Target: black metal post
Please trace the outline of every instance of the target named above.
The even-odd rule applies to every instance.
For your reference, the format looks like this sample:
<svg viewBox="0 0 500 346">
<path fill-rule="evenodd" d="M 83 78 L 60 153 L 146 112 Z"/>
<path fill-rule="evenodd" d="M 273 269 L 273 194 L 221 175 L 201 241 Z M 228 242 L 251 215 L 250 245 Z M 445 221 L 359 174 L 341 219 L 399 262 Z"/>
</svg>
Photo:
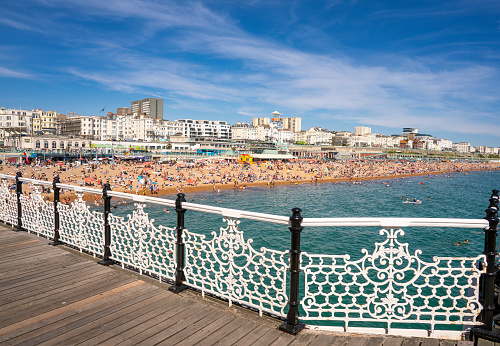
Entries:
<svg viewBox="0 0 500 346">
<path fill-rule="evenodd" d="M 294 335 L 301 331 L 305 326 L 305 324 L 299 321 L 299 285 L 300 263 L 300 232 L 304 229 L 301 225 L 303 219 L 301 215 L 301 208 L 292 208 L 292 215 L 290 218 L 291 243 L 290 256 L 290 277 L 289 308 L 286 321 L 278 327 L 283 331 Z"/>
<path fill-rule="evenodd" d="M 182 208 L 182 202 L 186 202 L 184 193 L 177 194 L 176 205 L 175 209 L 177 214 L 177 225 L 176 229 L 177 233 L 176 246 L 176 275 L 175 284 L 169 287 L 169 290 L 175 293 L 179 293 L 187 288 L 183 283 L 185 279 L 184 273 L 185 259 L 184 253 L 185 249 L 185 245 L 183 241 L 184 219 L 184 215 L 187 210 Z"/>
<path fill-rule="evenodd" d="M 496 250 L 497 227 L 500 220 L 498 216 L 499 200 L 498 190 L 493 190 L 488 209 L 485 210 L 486 214 L 485 218 L 489 224 L 485 229 L 485 248 L 483 253 L 486 257 L 487 266 L 486 273 L 483 273 L 481 279 L 482 279 L 483 311 L 482 309 L 481 319 L 483 326 L 471 329 L 472 337 L 475 345 L 478 345 L 478 340 L 483 339 L 495 342 L 500 342 L 500 334 L 496 328 L 493 328 L 493 321 L 495 306 L 494 298 L 495 296 L 495 287 L 496 265 L 495 260 L 498 253 Z"/>
<path fill-rule="evenodd" d="M 109 222 L 109 216 L 111 208 L 111 196 L 108 196 L 107 191 L 111 190 L 109 183 L 105 183 L 103 187 L 104 212 L 104 252 L 103 259 L 97 262 L 100 264 L 107 266 L 114 264 L 114 261 L 110 259 L 111 253 L 110 249 L 111 239 L 111 228 Z"/>
<path fill-rule="evenodd" d="M 60 183 L 59 176 L 55 176 L 53 180 L 53 188 L 54 194 L 53 192 L 54 199 L 53 197 L 54 209 L 54 235 L 53 240 L 49 245 L 57 246 L 63 243 L 60 240 L 60 232 L 59 234 L 60 226 L 60 219 L 59 215 L 58 206 L 60 202 L 60 188 L 56 186 L 58 185 L 56 184 Z"/>
<path fill-rule="evenodd" d="M 17 220 L 16 231 L 22 231 L 24 230 L 22 226 L 22 206 L 21 202 L 22 190 L 22 183 L 23 182 L 18 179 L 22 177 L 22 172 L 18 172 L 17 171 L 15 181 L 16 179 L 16 185 L 17 205 Z"/>
<path fill-rule="evenodd" d="M 486 214 L 485 218 L 488 222 L 489 226 L 485 228 L 485 249 L 483 253 L 486 257 L 487 264 L 486 273 L 483 273 L 483 299 L 484 305 L 483 310 L 482 321 L 484 324 L 484 329 L 491 331 L 493 328 L 493 317 L 495 308 L 494 299 L 495 292 L 494 284 L 496 272 L 496 266 L 495 259 L 498 254 L 496 250 L 497 227 L 499 223 L 498 210 L 498 191 L 495 199 L 495 191 L 490 200 L 489 208 L 485 210 Z"/>
</svg>

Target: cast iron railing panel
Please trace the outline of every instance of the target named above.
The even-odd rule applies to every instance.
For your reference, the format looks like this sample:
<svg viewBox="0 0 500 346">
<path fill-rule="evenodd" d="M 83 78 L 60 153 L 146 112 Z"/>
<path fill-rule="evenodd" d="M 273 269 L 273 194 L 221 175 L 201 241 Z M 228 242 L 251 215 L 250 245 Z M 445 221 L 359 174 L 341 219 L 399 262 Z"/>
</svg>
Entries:
<svg viewBox="0 0 500 346">
<path fill-rule="evenodd" d="M 15 191 L 11 192 L 10 186 L 14 184 L 13 181 L 3 180 L 0 186 L 0 201 L 3 203 L 0 203 L 0 220 L 13 226 L 17 224 L 17 197 Z"/>
<path fill-rule="evenodd" d="M 429 324 L 432 332 L 436 324 L 451 324 L 472 325 L 477 324 L 477 317 L 482 307 L 479 301 L 479 276 L 485 271 L 479 269 L 478 263 L 485 260 L 483 255 L 472 258 L 462 257 L 434 257 L 432 262 L 426 262 L 418 258 L 422 251 L 416 250 L 413 255 L 409 252 L 408 244 L 399 242 L 397 237 L 405 235 L 403 229 L 382 229 L 379 234 L 387 238 L 383 241 L 376 244 L 373 252 L 363 249 L 361 258 L 353 261 L 349 255 L 315 255 L 306 253 L 302 253 L 302 268 L 305 273 L 305 291 L 301 304 L 302 319 L 307 321 L 324 320 L 342 322 L 346 331 L 355 322 L 383 322 L 389 330 L 392 324 L 400 322 L 407 323 Z"/>
<path fill-rule="evenodd" d="M 90 211 L 90 208 L 83 199 L 83 193 L 77 192 L 77 198 L 69 204 L 58 204 L 58 209 L 60 217 L 60 240 L 76 247 L 82 251 L 86 251 L 96 255 L 102 256 L 103 252 L 103 213 L 95 211 Z"/>
<path fill-rule="evenodd" d="M 145 204 L 139 203 L 134 203 L 138 210 L 135 210 L 125 218 L 117 216 L 111 214 L 109 221 L 111 228 L 111 259 L 121 263 L 123 267 L 125 265 L 138 269 L 141 274 L 144 272 L 158 276 L 160 279 L 165 278 L 172 280 L 175 276 L 175 235 L 173 227 L 169 228 L 161 225 L 157 227 L 154 224 L 154 219 L 149 219 L 148 214 L 144 212 Z"/>
<path fill-rule="evenodd" d="M 184 242 L 186 243 L 186 265 L 185 269 L 186 283 L 190 286 L 198 289 L 205 293 L 210 293 L 228 300 L 230 304 L 236 302 L 250 306 L 258 310 L 260 314 L 266 312 L 280 316 L 285 316 L 285 309 L 288 299 L 287 291 L 288 259 L 288 251 L 278 251 L 262 248 L 258 251 L 251 246 L 252 239 L 245 240 L 243 232 L 238 229 L 239 219 L 225 216 L 222 221 L 227 223 L 227 227 L 220 227 L 219 232 L 212 232 L 212 237 L 208 239 L 205 235 L 198 234 L 185 230 Z"/>
<path fill-rule="evenodd" d="M 39 186 L 33 186 L 33 192 L 29 195 L 22 195 L 21 198 L 22 210 L 23 208 L 22 221 L 23 227 L 30 232 L 42 235 L 48 238 L 52 236 L 54 232 L 54 206 L 53 202 L 44 200 Z"/>
</svg>

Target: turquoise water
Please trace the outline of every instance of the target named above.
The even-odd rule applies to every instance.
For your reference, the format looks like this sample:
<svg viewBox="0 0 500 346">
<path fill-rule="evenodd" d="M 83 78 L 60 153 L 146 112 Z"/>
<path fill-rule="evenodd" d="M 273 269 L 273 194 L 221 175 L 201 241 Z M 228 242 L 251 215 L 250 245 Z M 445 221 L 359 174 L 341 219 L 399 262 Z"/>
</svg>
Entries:
<svg viewBox="0 0 500 346">
<path fill-rule="evenodd" d="M 207 191 L 186 194 L 187 201 L 202 204 L 289 216 L 293 207 L 302 208 L 302 217 L 408 217 L 437 218 L 470 218 L 479 219 L 484 217 L 492 189 L 500 188 L 500 171 L 486 171 L 484 172 L 461 173 L 381 180 L 366 181 L 359 184 L 339 183 L 322 183 L 267 187 L 250 187 L 242 191 L 238 190 Z M 404 228 L 405 236 L 400 238 L 399 242 L 408 242 L 410 254 L 420 248 L 422 252 L 421 258 L 429 260 L 434 256 L 476 256 L 482 252 L 484 244 L 484 231 L 476 229 L 446 228 L 415 228 Z M 379 227 L 305 227 L 301 235 L 302 250 L 311 253 L 338 255 L 349 253 L 353 259 L 361 257 L 361 249 L 366 248 L 371 252 L 374 248 L 373 243 L 385 240 L 378 233 Z M 258 222 L 242 219 L 239 229 L 244 231 L 245 239 L 251 238 L 255 249 L 263 247 L 284 251 L 290 249 L 290 233 L 286 226 Z M 191 231 L 208 235 L 226 225 L 220 216 L 189 211 L 185 215 L 186 228 Z M 172 208 L 170 213 L 165 213 L 162 206 L 148 204 L 146 210 L 156 223 L 174 227 L 176 222 L 176 215 Z M 129 203 L 112 210 L 114 214 L 123 215 L 130 213 L 133 208 Z M 423 201 L 422 205 L 402 204 L 403 198 L 416 198 Z M 472 243 L 459 246 L 453 244 L 467 239 Z M 176 195 L 171 195 L 164 198 L 174 199 Z"/>
</svg>

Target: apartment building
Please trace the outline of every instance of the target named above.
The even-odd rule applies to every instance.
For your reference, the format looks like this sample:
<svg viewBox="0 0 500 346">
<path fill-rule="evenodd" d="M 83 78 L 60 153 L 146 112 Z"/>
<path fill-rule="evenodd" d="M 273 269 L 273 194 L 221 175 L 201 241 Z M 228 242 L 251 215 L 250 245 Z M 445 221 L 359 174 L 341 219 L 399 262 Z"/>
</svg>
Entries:
<svg viewBox="0 0 500 346">
<path fill-rule="evenodd" d="M 238 122 L 237 124 L 231 126 L 232 132 L 232 138 L 235 140 L 257 140 L 257 127 L 254 126 L 250 124 L 242 123 Z"/>
<path fill-rule="evenodd" d="M 182 124 L 182 134 L 188 138 L 195 137 L 208 137 L 226 139 L 232 139 L 232 133 L 231 126 L 227 122 L 223 121 L 196 120 L 190 119 L 180 119 L 175 121 Z"/>
<path fill-rule="evenodd" d="M 292 117 L 288 118 L 281 118 L 282 122 L 282 130 L 285 130 L 293 132 L 293 133 L 302 131 L 301 130 L 301 118 L 299 117 Z"/>
<path fill-rule="evenodd" d="M 10 135 L 15 135 L 30 134 L 32 131 L 32 111 L 17 109 L 7 109 L 4 107 L 0 107 L 0 136 L 4 138 Z"/>
<path fill-rule="evenodd" d="M 137 116 L 144 115 L 150 118 L 157 119 L 163 119 L 163 99 L 153 98 L 146 98 L 148 99 L 139 100 L 131 102 L 131 110 L 132 114 Z"/>
</svg>

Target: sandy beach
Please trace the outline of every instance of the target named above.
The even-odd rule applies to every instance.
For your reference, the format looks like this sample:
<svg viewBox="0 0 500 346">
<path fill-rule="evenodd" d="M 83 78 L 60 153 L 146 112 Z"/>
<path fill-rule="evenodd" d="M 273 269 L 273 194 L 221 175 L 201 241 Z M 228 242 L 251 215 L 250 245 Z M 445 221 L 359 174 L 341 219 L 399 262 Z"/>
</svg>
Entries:
<svg viewBox="0 0 500 346">
<path fill-rule="evenodd" d="M 83 164 L 60 164 L 38 165 L 34 164 L 15 166 L 3 166 L 0 173 L 15 175 L 19 170 L 23 177 L 51 181 L 57 174 L 63 184 L 64 183 L 101 189 L 104 184 L 109 182 L 113 191 L 152 196 L 194 192 L 206 190 L 241 189 L 253 186 L 355 181 L 429 175 L 480 170 L 500 170 L 500 163 L 482 162 L 438 162 L 377 160 L 357 160 L 351 161 L 317 162 L 313 160 L 296 160 L 287 163 L 277 162 L 265 162 L 250 164 L 237 164 L 221 160 L 205 160 L 193 164 L 171 162 L 163 163 L 148 162 L 144 163 L 120 162 L 113 164 L 107 162 Z M 75 199 L 75 193 L 68 190 L 60 196 L 66 203 Z M 86 194 L 85 200 L 97 199 L 101 197 Z M 24 184 L 23 191 L 27 193 L 34 187 Z M 46 194 L 51 198 L 51 194 Z"/>
</svg>

